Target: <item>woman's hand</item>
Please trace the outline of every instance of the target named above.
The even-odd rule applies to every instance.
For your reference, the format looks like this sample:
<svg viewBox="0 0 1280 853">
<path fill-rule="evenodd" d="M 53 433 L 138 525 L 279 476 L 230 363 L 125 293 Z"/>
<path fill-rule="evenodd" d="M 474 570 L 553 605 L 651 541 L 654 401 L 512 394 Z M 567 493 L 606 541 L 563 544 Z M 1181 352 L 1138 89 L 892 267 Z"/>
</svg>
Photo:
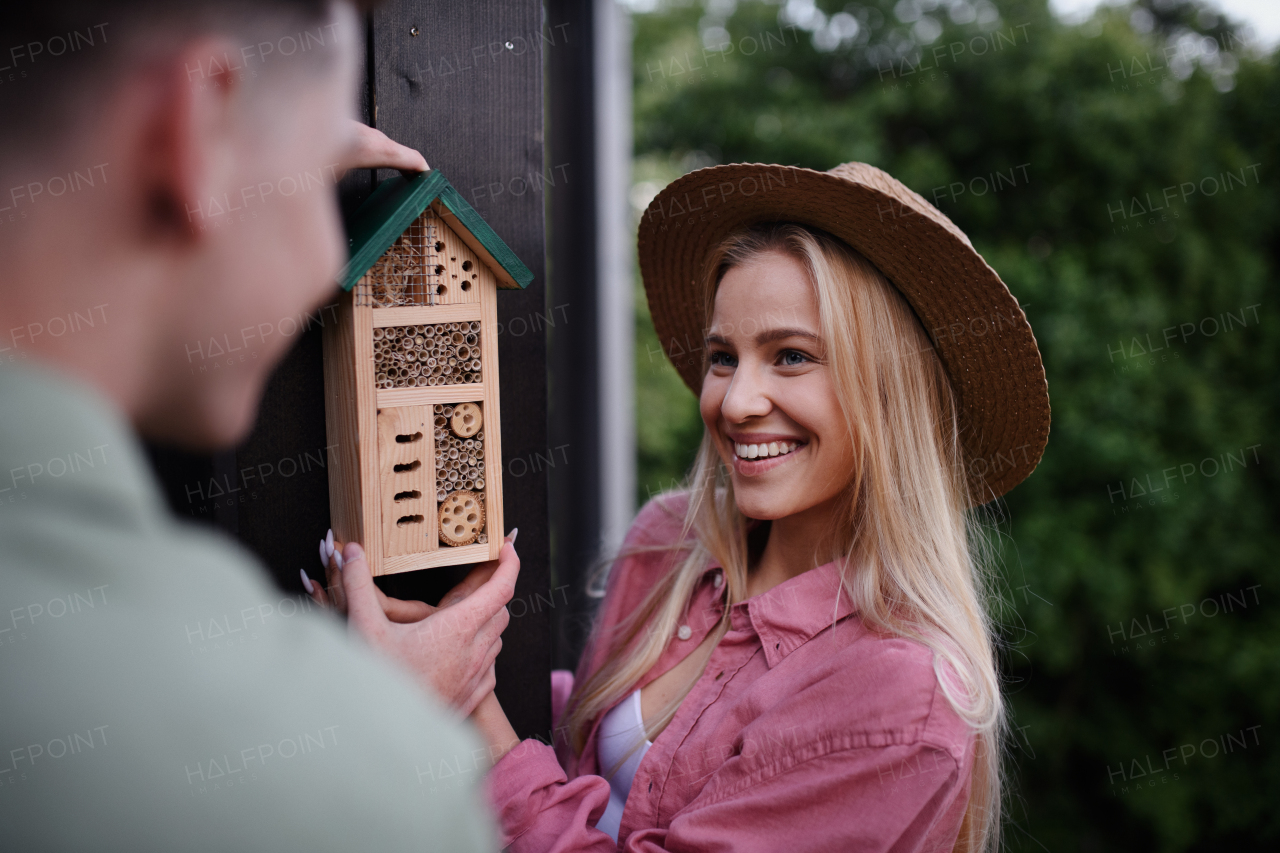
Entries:
<svg viewBox="0 0 1280 853">
<path fill-rule="evenodd" d="M 501 648 L 501 634 L 511 618 L 504 605 L 512 598 L 520 563 L 513 546 L 516 530 L 505 540 L 498 560 L 478 565 L 434 607 L 419 601 L 405 601 L 386 596 L 373 583 L 362 548 L 354 543 L 334 543 L 330 552 L 322 542 L 321 551 L 331 555 L 327 569 L 329 583 L 327 591 L 304 576 L 309 592 L 318 603 L 349 613 L 349 624 L 371 645 L 406 666 L 422 684 L 435 692 L 463 715 L 468 715 L 495 686 L 494 661 Z"/>
<path fill-rule="evenodd" d="M 339 165 L 342 171 L 359 168 L 393 168 L 403 171 L 420 172 L 429 170 L 429 165 L 418 151 L 393 141 L 380 131 L 353 120 L 353 135 L 352 140 Z"/>
</svg>

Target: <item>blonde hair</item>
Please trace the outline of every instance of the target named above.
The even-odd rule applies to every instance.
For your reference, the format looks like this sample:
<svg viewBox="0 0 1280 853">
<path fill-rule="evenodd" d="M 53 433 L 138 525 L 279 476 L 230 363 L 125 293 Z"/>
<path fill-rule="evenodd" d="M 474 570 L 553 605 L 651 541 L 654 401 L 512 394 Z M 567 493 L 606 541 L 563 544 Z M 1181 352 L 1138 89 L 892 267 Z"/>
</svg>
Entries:
<svg viewBox="0 0 1280 853">
<path fill-rule="evenodd" d="M 863 622 L 873 631 L 914 639 L 932 649 L 937 680 L 951 706 L 977 733 L 969 798 L 956 850 L 975 851 L 998 848 L 1001 804 L 1001 752 L 1006 722 L 995 659 L 993 626 L 985 605 L 990 578 L 981 528 L 971 511 L 952 387 L 933 346 L 907 301 L 868 260 L 834 237 L 797 224 L 775 223 L 750 228 L 726 239 L 710 257 L 704 276 L 708 326 L 714 292 L 725 272 L 768 252 L 784 252 L 804 264 L 817 294 L 822 338 L 835 392 L 854 440 L 855 460 L 833 555 L 815 554 L 815 564 L 838 555 L 843 561 L 842 581 Z M 572 749 L 580 755 L 594 720 L 631 691 L 663 654 L 711 557 L 724 566 L 729 605 L 745 599 L 748 576 L 748 520 L 736 508 L 731 482 L 709 436 L 704 435 L 687 483 L 689 499 L 680 540 L 658 548 L 672 553 L 672 567 L 638 607 L 607 636 L 592 637 L 606 650 L 604 666 L 577 685 L 569 700 L 567 722 Z M 682 693 L 662 712 L 653 727 L 666 726 L 684 698 Z M 718 630 L 725 630 L 730 611 L 726 606 Z"/>
</svg>

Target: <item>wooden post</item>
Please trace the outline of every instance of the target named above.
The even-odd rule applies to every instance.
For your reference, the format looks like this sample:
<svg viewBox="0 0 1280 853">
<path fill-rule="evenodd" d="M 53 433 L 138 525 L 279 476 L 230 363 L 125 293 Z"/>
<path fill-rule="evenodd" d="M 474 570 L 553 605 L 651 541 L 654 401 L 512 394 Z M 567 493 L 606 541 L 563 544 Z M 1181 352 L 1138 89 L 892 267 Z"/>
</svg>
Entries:
<svg viewBox="0 0 1280 853">
<path fill-rule="evenodd" d="M 421 150 L 432 166 L 441 168 L 458 190 L 538 277 L 525 291 L 500 291 L 496 296 L 498 320 L 504 331 L 514 318 L 541 316 L 545 309 L 543 193 L 513 191 L 513 181 L 543 172 L 541 4 L 527 0 L 477 0 L 465 3 L 418 3 L 396 0 L 382 4 L 372 17 L 371 48 L 373 124 L 394 139 Z M 505 526 L 520 526 L 521 575 L 497 669 L 500 698 L 520 735 L 550 734 L 550 672 L 549 547 L 546 472 L 509 462 L 546 454 L 546 333 L 526 320 L 524 334 L 500 333 L 497 338 L 503 422 L 500 437 L 486 424 L 485 433 L 499 439 L 505 475 L 503 479 Z M 388 594 L 435 601 L 465 572 L 461 569 L 443 568 L 380 580 Z"/>
</svg>

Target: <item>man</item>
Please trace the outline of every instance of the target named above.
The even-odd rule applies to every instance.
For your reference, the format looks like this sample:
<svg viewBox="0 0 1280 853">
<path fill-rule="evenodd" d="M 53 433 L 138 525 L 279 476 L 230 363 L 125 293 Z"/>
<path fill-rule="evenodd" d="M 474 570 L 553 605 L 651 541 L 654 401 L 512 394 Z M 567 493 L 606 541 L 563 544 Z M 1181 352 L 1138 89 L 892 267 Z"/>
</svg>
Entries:
<svg viewBox="0 0 1280 853">
<path fill-rule="evenodd" d="M 501 564 L 473 572 L 439 612 L 422 604 L 389 605 L 390 623 L 357 546 L 350 545 L 342 583 L 350 616 L 386 657 L 347 637 L 337 620 L 272 589 L 254 558 L 225 539 L 179 524 L 167 513 L 134 433 L 201 449 L 232 445 L 249 431 L 264 383 L 289 339 L 264 337 L 255 360 L 198 375 L 186 369 L 189 346 L 314 310 L 331 297 L 344 246 L 332 183 L 347 167 L 427 168 L 421 156 L 354 122 L 351 116 L 363 37 L 353 7 L 303 0 L 93 1 L 42 0 L 0 20 L 0 25 L 0 312 L 0 846 L 7 850 L 492 850 L 496 841 L 478 786 L 489 761 L 475 736 L 459 722 L 488 691 L 519 563 L 506 547 Z M 409 672 L 389 659 L 421 643 L 431 643 L 430 661 Z"/>
</svg>

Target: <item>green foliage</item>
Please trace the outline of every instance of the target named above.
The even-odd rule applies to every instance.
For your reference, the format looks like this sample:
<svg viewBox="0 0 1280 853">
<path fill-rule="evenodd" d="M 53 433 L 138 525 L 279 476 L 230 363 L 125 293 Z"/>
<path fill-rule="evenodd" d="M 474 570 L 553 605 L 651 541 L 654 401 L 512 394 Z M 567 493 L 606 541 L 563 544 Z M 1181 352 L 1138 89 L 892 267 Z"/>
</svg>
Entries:
<svg viewBox="0 0 1280 853">
<path fill-rule="evenodd" d="M 1000 19 L 957 23 L 935 2 L 897 3 L 906 18 L 929 7 L 942 30 L 932 42 L 901 52 L 912 33 L 887 2 L 827 4 L 797 27 L 772 3 L 670 5 L 633 18 L 637 176 L 655 187 L 689 169 L 715 162 L 773 162 L 825 169 L 854 158 L 885 168 L 956 221 L 1022 302 L 1043 349 L 1054 415 L 1050 444 L 1041 466 L 1001 504 L 1006 676 L 1015 727 L 1009 765 L 1013 790 L 1006 844 L 1014 850 L 1108 850 L 1271 849 L 1280 839 L 1280 762 L 1273 757 L 1280 700 L 1276 435 L 1280 322 L 1275 313 L 1280 219 L 1275 184 L 1280 152 L 1280 71 L 1275 57 L 1245 48 L 1229 25 L 1180 0 L 1103 11 L 1074 27 L 1050 17 L 1042 0 L 995 2 Z M 682 473 L 700 433 L 695 401 L 667 365 L 654 361 L 657 344 L 641 300 L 636 323 L 641 488 L 657 489 Z M 839 40 L 835 16 L 843 11 L 859 22 L 858 35 Z"/>
</svg>

